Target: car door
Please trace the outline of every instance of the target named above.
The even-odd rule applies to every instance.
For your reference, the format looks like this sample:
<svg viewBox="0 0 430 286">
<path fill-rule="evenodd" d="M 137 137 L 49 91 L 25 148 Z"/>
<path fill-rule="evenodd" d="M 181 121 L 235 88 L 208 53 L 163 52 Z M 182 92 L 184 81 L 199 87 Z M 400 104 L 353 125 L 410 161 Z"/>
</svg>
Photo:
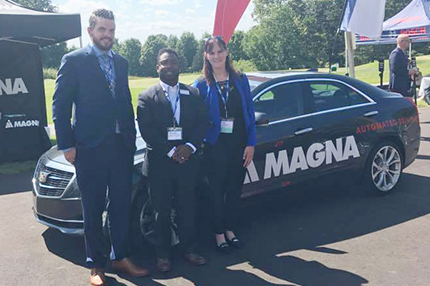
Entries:
<svg viewBox="0 0 430 286">
<path fill-rule="evenodd" d="M 304 96 L 307 97 L 312 107 L 312 122 L 314 129 L 314 141 L 324 146 L 325 157 L 323 163 L 318 168 L 319 175 L 341 169 L 355 168 L 361 165 L 365 159 L 364 152 L 366 147 L 371 141 L 368 134 L 360 132 L 360 127 L 375 123 L 378 116 L 377 104 L 374 100 L 357 89 L 348 84 L 336 79 L 308 79 L 304 86 Z"/>
<path fill-rule="evenodd" d="M 313 128 L 311 119 L 307 116 L 309 112 L 309 108 L 303 98 L 303 80 L 296 80 L 294 81 L 283 81 L 270 84 L 270 81 L 254 98 L 254 105 L 256 116 L 257 144 L 253 161 L 248 168 L 247 175 L 244 183 L 243 196 L 247 196 L 256 193 L 262 192 L 287 186 L 297 181 L 301 174 L 306 171 L 303 152 L 309 144 Z"/>
</svg>

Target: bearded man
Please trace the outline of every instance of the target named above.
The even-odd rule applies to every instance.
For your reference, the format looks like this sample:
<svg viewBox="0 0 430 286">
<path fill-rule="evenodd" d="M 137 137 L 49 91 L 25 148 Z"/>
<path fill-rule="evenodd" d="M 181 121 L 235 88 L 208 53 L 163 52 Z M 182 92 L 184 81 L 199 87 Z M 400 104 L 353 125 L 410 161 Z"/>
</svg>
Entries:
<svg viewBox="0 0 430 286">
<path fill-rule="evenodd" d="M 58 143 L 58 149 L 63 151 L 66 160 L 75 166 L 77 181 L 82 197 L 87 266 L 91 269 L 90 284 L 95 285 L 105 285 L 104 267 L 107 261 L 107 247 L 103 243 L 102 214 L 107 208 L 110 231 L 110 257 L 113 269 L 136 277 L 148 275 L 148 270 L 135 266 L 128 257 L 128 239 L 130 216 L 133 159 L 135 151 L 135 141 L 136 135 L 133 110 L 128 82 L 128 64 L 126 60 L 111 50 L 115 36 L 115 22 L 113 12 L 100 8 L 90 15 L 88 31 L 92 44 L 64 56 L 58 73 L 53 101 L 53 115 Z"/>
</svg>

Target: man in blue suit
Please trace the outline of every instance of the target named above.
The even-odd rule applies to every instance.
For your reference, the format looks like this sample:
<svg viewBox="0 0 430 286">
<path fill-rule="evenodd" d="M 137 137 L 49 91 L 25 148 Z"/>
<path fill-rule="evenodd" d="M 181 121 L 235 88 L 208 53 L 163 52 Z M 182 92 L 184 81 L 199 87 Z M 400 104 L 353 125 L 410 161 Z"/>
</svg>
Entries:
<svg viewBox="0 0 430 286">
<path fill-rule="evenodd" d="M 400 34 L 397 39 L 397 47 L 391 53 L 389 57 L 390 71 L 389 88 L 392 92 L 396 92 L 401 94 L 404 96 L 408 96 L 408 92 L 410 88 L 410 76 L 416 72 L 416 69 L 409 69 L 409 64 L 408 57 L 406 53 L 409 43 L 409 36 L 405 34 Z"/>
<path fill-rule="evenodd" d="M 115 24 L 113 12 L 104 9 L 100 9 L 93 12 L 90 18 L 88 30 L 92 44 L 64 56 L 58 73 L 53 101 L 53 114 L 59 150 L 63 150 L 66 160 L 75 166 L 78 185 L 82 195 L 86 252 L 86 263 L 91 269 L 90 281 L 92 285 L 105 285 L 104 267 L 107 261 L 102 228 L 102 214 L 106 206 L 106 194 L 109 200 L 107 208 L 109 220 L 111 244 L 110 258 L 114 269 L 135 276 L 148 276 L 148 270 L 134 265 L 128 257 L 127 243 L 129 230 L 133 161 L 136 135 L 133 110 L 128 83 L 128 64 L 126 60 L 111 50 L 115 34 Z M 71 123 L 72 106 L 74 106 L 73 119 Z"/>
</svg>

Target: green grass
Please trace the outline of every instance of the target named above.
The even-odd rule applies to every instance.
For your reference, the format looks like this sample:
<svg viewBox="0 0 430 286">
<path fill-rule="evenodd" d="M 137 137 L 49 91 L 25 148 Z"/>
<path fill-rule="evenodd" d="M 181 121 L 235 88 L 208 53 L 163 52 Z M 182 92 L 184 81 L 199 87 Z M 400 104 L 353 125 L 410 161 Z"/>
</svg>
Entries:
<svg viewBox="0 0 430 286">
<path fill-rule="evenodd" d="M 140 77 L 129 77 L 129 85 L 132 96 L 132 102 L 135 109 L 136 107 L 139 93 L 143 91 L 153 85 L 157 84 L 160 80 L 158 78 Z M 52 117 L 52 99 L 54 91 L 55 84 L 55 80 L 49 79 L 44 80 L 47 114 L 48 124 L 53 124 Z M 201 75 L 198 73 L 193 73 L 191 74 L 182 74 L 179 81 L 188 84 L 194 83 L 192 82 Z"/>
<path fill-rule="evenodd" d="M 379 65 L 379 61 L 374 61 L 374 62 L 358 66 L 355 69 L 357 79 L 373 84 L 377 84 L 380 82 L 378 69 Z M 137 100 L 139 93 L 151 86 L 159 82 L 159 78 L 135 77 L 129 77 L 129 84 L 132 96 L 132 102 L 135 109 L 137 105 Z M 54 90 L 55 81 L 51 79 L 47 79 L 45 82 L 46 108 L 47 108 L 48 123 L 52 124 L 52 97 Z M 423 73 L 423 75 L 427 75 L 424 71 L 430 71 L 430 55 L 417 57 L 417 65 Z M 193 83 L 195 79 L 199 77 L 201 73 L 194 73 L 192 74 L 183 74 L 179 77 L 181 82 L 189 84 Z M 389 64 L 387 59 L 385 62 L 384 83 L 388 83 L 389 79 Z M 345 74 L 345 68 L 339 68 L 334 74 Z M 328 72 L 328 68 L 318 70 L 321 72 Z"/>
<path fill-rule="evenodd" d="M 34 170 L 34 169 L 36 165 L 36 161 L 34 160 L 31 160 L 27 161 L 9 163 L 5 163 L 0 165 L 0 175 L 8 175 L 15 174 L 27 171 Z"/>
<path fill-rule="evenodd" d="M 34 170 L 34 169 L 36 165 L 36 161 L 34 160 L 27 160 L 29 161 L 14 162 L 8 163 L 4 163 L 0 165 L 0 175 L 10 175 L 19 173 L 27 171 Z M 55 139 L 50 139 L 53 146 L 57 144 L 57 140 L 54 138 Z"/>
<path fill-rule="evenodd" d="M 379 84 L 380 80 L 379 75 L 379 61 L 374 61 L 374 62 L 358 66 L 355 67 L 356 78 L 365 82 L 372 84 Z M 428 74 L 424 71 L 430 71 L 430 54 L 425 56 L 416 57 L 417 61 L 417 65 L 424 75 Z M 384 83 L 389 83 L 389 64 L 388 59 L 384 61 L 385 67 L 384 75 L 383 79 Z M 334 74 L 338 74 L 345 75 L 345 68 L 339 68 Z M 319 69 L 319 71 L 328 72 L 328 69 Z"/>
</svg>

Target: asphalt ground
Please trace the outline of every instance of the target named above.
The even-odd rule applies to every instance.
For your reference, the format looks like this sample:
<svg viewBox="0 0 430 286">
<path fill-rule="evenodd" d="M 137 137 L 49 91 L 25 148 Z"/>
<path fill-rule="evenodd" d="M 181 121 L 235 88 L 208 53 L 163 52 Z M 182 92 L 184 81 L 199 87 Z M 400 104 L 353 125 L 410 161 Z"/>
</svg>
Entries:
<svg viewBox="0 0 430 286">
<path fill-rule="evenodd" d="M 230 255 L 223 255 L 215 251 L 212 236 L 204 224 L 200 229 L 200 240 L 201 252 L 210 260 L 207 265 L 199 267 L 186 264 L 177 252 L 173 256 L 173 270 L 166 275 L 158 273 L 155 268 L 155 258 L 152 250 L 144 247 L 133 251 L 133 257 L 138 263 L 151 269 L 152 275 L 146 278 L 133 278 L 112 273 L 108 268 L 108 285 L 124 285 L 209 286 L 250 285 L 357 286 L 361 285 L 384 286 L 430 286 L 430 108 L 421 108 L 420 113 L 422 133 L 420 152 L 415 162 L 406 169 L 397 190 L 388 196 L 371 196 L 352 177 L 344 176 L 310 182 L 305 186 L 280 190 L 272 194 L 255 197 L 244 202 L 241 212 L 241 225 L 237 232 L 246 244 L 245 248 Z M 33 285 L 89 285 L 89 270 L 84 267 L 85 251 L 82 237 L 68 236 L 39 224 L 35 220 L 32 213 L 31 172 L 18 175 L 0 177 L 0 286 Z"/>
</svg>

